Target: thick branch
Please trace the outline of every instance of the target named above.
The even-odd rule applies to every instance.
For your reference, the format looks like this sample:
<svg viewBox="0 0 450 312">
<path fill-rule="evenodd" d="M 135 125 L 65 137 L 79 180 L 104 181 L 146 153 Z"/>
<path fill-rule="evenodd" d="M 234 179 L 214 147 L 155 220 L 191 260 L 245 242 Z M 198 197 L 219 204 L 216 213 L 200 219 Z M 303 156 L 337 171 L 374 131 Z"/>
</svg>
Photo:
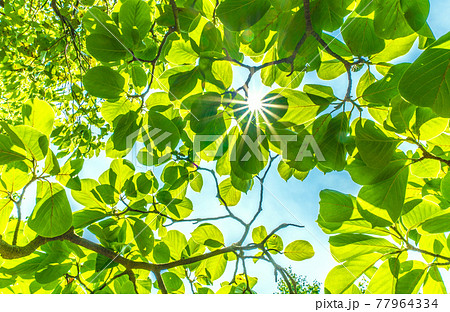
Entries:
<svg viewBox="0 0 450 312">
<path fill-rule="evenodd" d="M 252 250 L 257 248 L 257 245 L 239 246 L 235 244 L 205 254 L 190 258 L 183 259 L 161 264 L 156 264 L 139 261 L 134 261 L 123 257 L 119 254 L 102 246 L 85 239 L 75 234 L 72 229 L 63 235 L 52 238 L 46 238 L 39 236 L 25 246 L 13 246 L 4 241 L 0 238 L 0 254 L 3 259 L 16 259 L 25 257 L 30 255 L 40 247 L 48 242 L 59 240 L 63 241 L 66 240 L 102 255 L 122 265 L 128 269 L 141 269 L 155 272 L 172 268 L 179 266 L 195 263 L 219 255 L 240 250 Z"/>
<path fill-rule="evenodd" d="M 170 5 L 171 3 L 174 18 L 175 24 L 175 30 L 179 33 L 180 33 L 180 29 L 178 13 L 178 8 L 175 2 L 175 0 L 170 0 Z"/>
<path fill-rule="evenodd" d="M 128 269 L 142 269 L 151 271 L 156 269 L 156 266 L 153 264 L 139 261 L 135 261 L 127 259 L 121 256 L 115 252 L 102 246 L 80 237 L 71 231 L 63 235 L 63 240 L 67 240 L 75 244 L 83 247 L 90 250 L 103 255 L 117 263 L 121 264 Z"/>
<path fill-rule="evenodd" d="M 168 292 L 165 285 L 161 275 L 160 271 L 155 271 L 154 273 L 158 283 L 158 285 L 160 289 L 163 294 L 168 294 Z"/>
<path fill-rule="evenodd" d="M 48 242 L 58 240 L 64 240 L 59 237 L 51 239 L 52 238 L 37 237 L 26 245 L 24 246 L 17 246 L 11 245 L 4 241 L 0 235 L 0 256 L 5 259 L 16 259 L 25 257 L 30 255 L 37 249 Z"/>
<path fill-rule="evenodd" d="M 409 243 L 407 247 L 409 251 L 410 250 L 418 252 L 432 256 L 436 258 L 442 259 L 447 261 L 450 262 L 450 257 L 447 257 L 437 254 L 421 249 L 415 247 L 410 244 Z"/>
<path fill-rule="evenodd" d="M 430 153 L 426 149 L 420 142 L 412 138 L 409 138 L 404 141 L 410 143 L 417 145 L 417 147 L 421 150 L 423 155 L 421 158 L 414 160 L 414 162 L 418 162 L 423 160 L 426 159 L 431 159 L 439 161 L 444 163 L 448 166 L 450 166 L 450 160 L 448 160 Z"/>
<path fill-rule="evenodd" d="M 448 166 L 450 166 L 450 160 L 447 160 L 440 157 L 434 155 L 425 150 L 425 148 L 424 147 L 420 145 L 421 151 L 422 149 L 423 157 L 427 159 L 432 159 L 437 160 L 444 163 Z"/>
<path fill-rule="evenodd" d="M 304 15 L 306 24 L 306 33 L 309 35 L 314 32 L 311 19 L 310 8 L 310 1 L 308 0 L 303 0 Z"/>
</svg>

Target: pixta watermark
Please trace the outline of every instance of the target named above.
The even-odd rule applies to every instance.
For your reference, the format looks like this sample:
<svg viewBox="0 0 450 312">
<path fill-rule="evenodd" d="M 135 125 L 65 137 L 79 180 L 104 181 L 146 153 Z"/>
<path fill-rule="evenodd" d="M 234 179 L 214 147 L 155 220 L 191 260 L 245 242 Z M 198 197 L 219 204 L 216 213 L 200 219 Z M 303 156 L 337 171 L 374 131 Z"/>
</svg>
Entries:
<svg viewBox="0 0 450 312">
<path fill-rule="evenodd" d="M 306 135 L 300 138 L 296 135 L 268 135 L 261 134 L 255 137 L 245 134 L 237 135 L 231 134 L 225 135 L 211 135 L 204 134 L 200 135 L 195 135 L 192 140 L 193 144 L 193 161 L 200 161 L 202 153 L 208 157 L 221 157 L 227 153 L 230 161 L 245 162 L 251 160 L 268 161 L 267 142 L 269 141 L 277 147 L 283 158 L 298 162 L 302 161 L 306 158 L 315 158 L 319 161 L 326 161 L 318 144 L 313 135 Z M 175 147 L 173 138 L 175 134 L 156 128 L 148 127 L 144 127 L 139 130 L 132 133 L 126 139 L 127 150 L 133 151 L 134 156 L 138 156 L 142 164 L 157 165 L 162 164 L 172 157 L 171 152 Z M 136 141 L 140 142 L 146 149 L 146 151 L 138 150 Z M 228 140 L 228 144 L 223 144 L 224 140 Z"/>
</svg>

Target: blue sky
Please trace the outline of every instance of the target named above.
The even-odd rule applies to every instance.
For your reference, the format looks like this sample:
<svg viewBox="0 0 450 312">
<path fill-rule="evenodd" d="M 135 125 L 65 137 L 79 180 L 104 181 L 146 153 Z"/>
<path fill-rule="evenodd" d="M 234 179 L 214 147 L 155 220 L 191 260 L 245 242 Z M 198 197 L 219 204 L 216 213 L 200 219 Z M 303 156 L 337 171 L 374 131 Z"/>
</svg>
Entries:
<svg viewBox="0 0 450 312">
<path fill-rule="evenodd" d="M 300 239 L 309 241 L 314 247 L 316 254 L 314 258 L 301 262 L 290 261 L 281 255 L 276 257 L 282 266 L 292 265 L 294 272 L 305 276 L 311 281 L 315 279 L 323 283 L 329 270 L 337 264 L 329 253 L 328 236 L 324 234 L 315 222 L 319 209 L 319 192 L 324 189 L 334 189 L 344 193 L 357 195 L 359 188 L 350 178 L 347 172 L 324 174 L 314 169 L 303 183 L 293 178 L 287 183 L 279 177 L 276 167 L 279 161 L 276 161 L 266 180 L 265 186 L 266 190 L 263 207 L 264 211 L 256 221 L 254 226 L 265 225 L 268 232 L 282 223 L 294 223 L 305 225 L 304 229 L 291 228 L 283 230 L 279 234 L 283 238 L 285 246 L 291 241 Z M 204 185 L 201 194 L 189 190 L 187 197 L 193 201 L 194 207 L 194 213 L 190 217 L 199 217 L 219 215 L 224 214 L 224 209 L 215 197 L 215 189 L 214 182 L 208 173 L 203 172 Z M 431 8 L 429 23 L 436 37 L 440 37 L 450 30 L 449 16 L 450 12 L 450 1 L 444 0 L 431 0 Z M 265 263 L 260 263 L 253 265 L 249 263 L 247 268 L 249 276 L 257 276 L 259 280 L 255 290 L 260 293 L 272 293 L 276 291 L 272 265 Z M 234 212 L 248 221 L 258 208 L 259 183 L 255 182 L 254 189 L 247 195 L 243 194 L 240 204 L 233 208 Z M 101 157 L 85 161 L 85 166 L 80 175 L 84 178 L 97 178 L 101 173 L 109 168 L 110 159 Z M 241 226 L 232 221 L 221 221 L 215 223 L 225 235 L 226 242 L 230 244 L 238 240 L 242 232 Z M 333 87 L 336 95 L 344 97 L 347 81 L 345 75 L 333 81 L 325 83 Z M 261 84 L 259 75 L 255 75 L 250 88 L 250 92 L 256 92 L 262 96 L 272 90 Z M 26 195 L 24 206 L 24 214 L 28 216 L 34 206 L 35 190 L 31 187 Z M 247 77 L 248 72 L 237 67 L 233 67 L 235 75 L 233 85 L 237 87 L 241 86 Z M 398 59 L 394 63 L 405 62 L 411 62 L 419 53 L 416 42 L 412 52 L 405 56 Z M 316 77 L 314 73 L 307 73 L 299 89 L 305 84 L 324 83 Z M 196 226 L 184 224 L 172 226 L 188 235 Z M 231 262 L 224 277 L 229 278 L 234 266 Z M 74 210 L 83 208 L 71 200 Z M 363 71 L 354 75 L 354 82 L 358 80 Z M 161 168 L 157 168 L 155 172 L 160 172 Z M 142 166 L 139 170 L 145 170 Z"/>
</svg>

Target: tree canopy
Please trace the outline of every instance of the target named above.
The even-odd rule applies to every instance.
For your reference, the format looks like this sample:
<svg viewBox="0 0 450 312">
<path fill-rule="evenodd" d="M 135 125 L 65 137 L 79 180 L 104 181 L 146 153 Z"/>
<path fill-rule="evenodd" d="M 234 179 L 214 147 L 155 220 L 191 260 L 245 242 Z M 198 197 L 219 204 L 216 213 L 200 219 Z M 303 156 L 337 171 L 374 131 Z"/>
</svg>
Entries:
<svg viewBox="0 0 450 312">
<path fill-rule="evenodd" d="M 329 272 L 324 284 L 325 293 L 359 293 L 361 278 L 369 281 L 365 293 L 447 293 L 440 269 L 450 269 L 450 77 L 450 32 L 437 39 L 427 22 L 430 9 L 429 0 L 160 0 L 45 0 L 0 0 L 0 173 L 0 293 L 253 293 L 259 277 L 250 275 L 248 267 L 258 261 L 270 263 L 285 292 L 297 293 L 299 279 L 279 264 L 280 256 L 299 262 L 314 257 L 314 246 L 302 239 L 283 241 L 283 236 L 298 225 L 294 222 L 267 229 L 258 219 L 262 213 L 276 213 L 273 207 L 263 207 L 267 174 L 277 166 L 280 180 L 299 179 L 307 186 L 309 171 L 346 171 L 361 188 L 357 196 L 326 189 L 320 192 L 320 210 L 316 222 L 329 237 L 330 251 L 339 264 Z M 189 190 L 217 199 L 214 216 L 189 217 L 197 208 L 187 196 Z M 112 159 L 110 168 L 99 176 L 89 176 L 89 163 L 97 156 Z M 235 207 L 248 192 L 258 192 L 258 202 L 246 205 L 253 215 L 245 219 Z M 259 103 L 253 103 L 251 84 L 255 80 L 272 89 Z M 203 177 L 207 175 L 214 180 L 215 194 L 202 194 Z M 23 199 L 31 194 L 35 189 L 35 205 L 30 214 L 24 214 Z M 412 63 L 400 63 L 395 60 L 417 47 L 420 51 Z M 247 71 L 243 84 L 237 87 L 234 82 L 237 69 Z M 191 233 L 184 233 L 177 227 L 188 222 L 197 226 Z M 236 223 L 232 229 L 217 227 L 219 219 Z M 346 81 L 344 91 L 333 88 L 334 79 Z M 229 230 L 239 237 L 235 242 L 227 240 Z M 320 84 L 308 84 L 308 77 L 318 77 Z M 71 207 L 75 202 L 83 207 L 80 211 Z"/>
</svg>

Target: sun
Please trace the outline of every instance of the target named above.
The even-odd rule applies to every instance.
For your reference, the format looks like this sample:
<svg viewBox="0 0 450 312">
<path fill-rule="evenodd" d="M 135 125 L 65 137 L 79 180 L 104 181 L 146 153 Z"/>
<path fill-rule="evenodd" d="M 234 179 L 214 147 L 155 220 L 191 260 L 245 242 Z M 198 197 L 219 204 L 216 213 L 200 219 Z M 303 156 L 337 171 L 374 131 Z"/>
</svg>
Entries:
<svg viewBox="0 0 450 312">
<path fill-rule="evenodd" d="M 250 112 L 254 113 L 258 111 L 261 111 L 263 107 L 262 99 L 256 94 L 249 94 L 249 96 L 247 100 L 248 110 L 249 108 Z"/>
</svg>

